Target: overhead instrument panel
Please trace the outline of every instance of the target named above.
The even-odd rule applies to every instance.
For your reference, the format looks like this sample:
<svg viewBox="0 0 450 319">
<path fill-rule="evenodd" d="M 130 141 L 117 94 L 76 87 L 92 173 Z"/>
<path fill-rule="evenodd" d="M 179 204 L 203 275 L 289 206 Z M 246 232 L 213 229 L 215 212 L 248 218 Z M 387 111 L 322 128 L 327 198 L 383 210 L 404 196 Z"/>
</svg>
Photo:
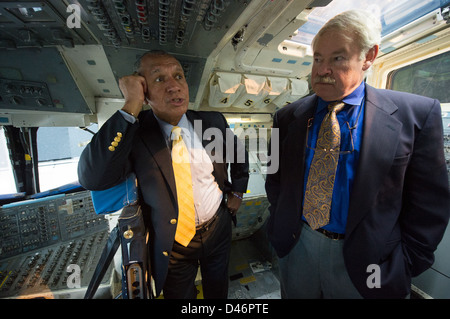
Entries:
<svg viewBox="0 0 450 319">
<path fill-rule="evenodd" d="M 46 46 L 63 45 L 71 47 L 77 44 L 94 44 L 95 40 L 85 28 L 68 27 L 67 20 L 70 14 L 67 12 L 67 8 L 62 1 L 0 1 L 0 49 L 14 50 L 14 49 L 35 47 L 38 48 Z"/>
<path fill-rule="evenodd" d="M 67 112 L 85 114 L 91 113 L 91 108 L 95 108 L 93 102 L 89 105 L 85 95 L 83 96 L 76 82 L 69 72 L 61 55 L 55 47 L 44 47 L 42 48 L 24 48 L 13 50 L 0 50 L 0 110 L 5 109 L 13 111 L 23 110 L 35 111 L 58 112 Z"/>
<path fill-rule="evenodd" d="M 69 47 L 80 44 L 84 45 L 91 44 L 111 45 L 117 48 L 133 48 L 146 49 L 164 46 L 167 51 L 174 52 L 178 49 L 183 49 L 183 53 L 200 55 L 204 57 L 208 55 L 242 11 L 246 8 L 250 0 L 124 0 L 90 0 L 70 1 L 48 0 L 46 1 L 0 1 L 0 48 L 13 49 L 29 47 L 39 47 L 55 45 L 63 45 Z"/>
<path fill-rule="evenodd" d="M 112 1 L 90 0 L 82 0 L 78 2 L 86 13 L 88 18 L 87 23 L 91 31 L 102 45 L 110 45 L 115 47 L 147 49 L 152 48 L 161 48 L 174 53 L 193 54 L 205 57 L 212 51 L 236 18 L 245 8 L 250 1 L 245 0 L 180 0 L 176 1 L 168 0 L 137 0 L 133 1 L 117 0 Z"/>
<path fill-rule="evenodd" d="M 74 113 L 74 123 L 81 127 L 87 119 L 80 118 L 80 114 L 93 114 L 97 112 L 95 99 L 99 97 L 112 98 L 123 98 L 117 83 L 119 78 L 132 73 L 134 61 L 147 50 L 162 49 L 176 56 L 181 62 L 186 74 L 190 90 L 190 103 L 195 101 L 207 59 L 251 1 L 241 0 L 98 0 L 62 1 L 58 0 L 36 1 L 0 1 L 0 77 L 2 84 L 0 91 L 0 111 L 10 113 L 26 111 Z M 48 121 L 32 118 L 37 114 L 31 112 L 27 121 L 7 123 L 19 126 L 42 125 Z M 28 82 L 39 82 L 40 90 L 30 94 Z M 44 97 L 36 93 L 45 92 Z"/>
<path fill-rule="evenodd" d="M 0 208 L 0 298 L 82 298 L 85 290 L 91 279 L 108 237 L 109 224 L 106 218 L 95 214 L 89 190 L 67 195 L 58 195 L 6 205 Z M 100 290 L 109 292 L 111 268 L 105 276 Z M 78 272 L 78 279 L 73 277 L 74 271 Z"/>
</svg>

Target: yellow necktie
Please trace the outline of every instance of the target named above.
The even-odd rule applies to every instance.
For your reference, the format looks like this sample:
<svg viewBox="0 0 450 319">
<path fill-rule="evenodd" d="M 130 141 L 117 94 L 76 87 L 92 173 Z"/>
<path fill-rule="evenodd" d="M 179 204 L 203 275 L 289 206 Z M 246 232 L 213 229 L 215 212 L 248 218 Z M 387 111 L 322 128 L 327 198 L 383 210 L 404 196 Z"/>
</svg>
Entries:
<svg viewBox="0 0 450 319">
<path fill-rule="evenodd" d="M 345 105 L 343 102 L 330 104 L 328 107 L 329 111 L 322 122 L 319 132 L 315 152 L 310 168 L 305 193 L 303 215 L 312 229 L 317 229 L 327 225 L 329 221 L 332 197 L 336 170 L 339 158 L 340 146 L 340 127 L 336 115 Z"/>
<path fill-rule="evenodd" d="M 194 236 L 196 231 L 195 226 L 195 212 L 190 164 L 188 151 L 181 135 L 181 128 L 175 126 L 172 130 L 172 137 L 173 141 L 172 145 L 172 162 L 176 185 L 178 204 L 178 222 L 175 236 L 175 240 L 186 248 Z"/>
</svg>

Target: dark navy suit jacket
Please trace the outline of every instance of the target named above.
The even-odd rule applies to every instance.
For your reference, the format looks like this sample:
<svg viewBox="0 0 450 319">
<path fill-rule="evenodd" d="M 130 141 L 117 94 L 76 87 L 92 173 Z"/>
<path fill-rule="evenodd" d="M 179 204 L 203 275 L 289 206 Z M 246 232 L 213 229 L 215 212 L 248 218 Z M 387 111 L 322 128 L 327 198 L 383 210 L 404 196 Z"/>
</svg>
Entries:
<svg viewBox="0 0 450 319">
<path fill-rule="evenodd" d="M 447 171 L 443 148 L 443 135 L 441 111 L 439 101 L 415 95 L 386 90 L 379 90 L 367 85 L 363 135 L 360 158 L 350 199 L 344 247 L 344 259 L 351 280 L 362 295 L 367 298 L 403 298 L 410 293 L 411 277 L 420 274 L 434 263 L 434 252 L 445 231 L 450 213 L 450 201 Z M 271 206 L 268 227 L 269 238 L 279 257 L 287 255 L 296 243 L 301 230 L 302 200 L 305 167 L 304 160 L 308 119 L 314 117 L 318 96 L 313 95 L 297 101 L 278 111 L 274 118 L 274 128 L 279 130 L 279 141 L 270 141 L 280 143 L 280 166 L 278 172 L 267 176 L 266 189 Z M 368 288 L 367 279 L 372 274 L 371 263 L 380 266 L 381 288 Z"/>
<path fill-rule="evenodd" d="M 141 111 L 138 122 L 132 124 L 125 120 L 120 112 L 116 112 L 102 127 L 85 149 L 80 158 L 78 169 L 79 181 L 82 186 L 90 190 L 104 190 L 116 185 L 125 180 L 130 172 L 134 171 L 137 177 L 144 216 L 150 228 L 149 248 L 151 259 L 151 269 L 158 296 L 163 286 L 167 273 L 169 258 L 173 245 L 176 228 L 170 221 L 178 218 L 177 196 L 170 152 L 159 125 L 152 111 Z M 205 146 L 214 143 L 209 148 L 216 154 L 208 154 L 213 159 L 221 158 L 213 162 L 213 174 L 220 189 L 225 193 L 232 191 L 245 193 L 247 189 L 249 164 L 247 153 L 242 143 L 232 134 L 223 115 L 217 112 L 198 112 L 189 110 L 186 114 L 189 121 L 194 125 L 194 129 L 199 128 L 197 133 Z M 121 136 L 117 147 L 110 149 L 111 143 L 118 135 Z M 231 183 L 228 179 L 228 166 L 230 166 Z M 204 134 L 209 127 L 217 129 Z M 226 139 L 227 135 L 232 141 Z"/>
</svg>

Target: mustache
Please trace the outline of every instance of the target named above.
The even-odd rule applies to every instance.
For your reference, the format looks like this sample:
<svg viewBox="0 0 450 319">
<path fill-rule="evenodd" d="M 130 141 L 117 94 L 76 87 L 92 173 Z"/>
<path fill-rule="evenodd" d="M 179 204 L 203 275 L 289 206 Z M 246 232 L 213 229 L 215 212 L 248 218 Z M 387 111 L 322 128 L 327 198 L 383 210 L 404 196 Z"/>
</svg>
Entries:
<svg viewBox="0 0 450 319">
<path fill-rule="evenodd" d="M 316 76 L 314 79 L 314 83 L 317 84 L 317 83 L 330 84 L 335 84 L 335 79 L 328 76 Z"/>
</svg>

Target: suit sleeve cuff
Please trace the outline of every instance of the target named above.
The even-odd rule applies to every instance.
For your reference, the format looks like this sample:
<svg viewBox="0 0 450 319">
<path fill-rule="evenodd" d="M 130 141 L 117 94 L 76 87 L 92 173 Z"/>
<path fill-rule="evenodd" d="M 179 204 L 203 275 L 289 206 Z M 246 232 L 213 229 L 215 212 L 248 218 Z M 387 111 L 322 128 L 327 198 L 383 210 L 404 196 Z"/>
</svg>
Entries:
<svg viewBox="0 0 450 319">
<path fill-rule="evenodd" d="M 119 110 L 119 111 L 122 115 L 126 121 L 131 122 L 129 123 L 133 124 L 137 121 L 136 117 L 135 117 L 132 115 L 122 110 Z"/>
</svg>

